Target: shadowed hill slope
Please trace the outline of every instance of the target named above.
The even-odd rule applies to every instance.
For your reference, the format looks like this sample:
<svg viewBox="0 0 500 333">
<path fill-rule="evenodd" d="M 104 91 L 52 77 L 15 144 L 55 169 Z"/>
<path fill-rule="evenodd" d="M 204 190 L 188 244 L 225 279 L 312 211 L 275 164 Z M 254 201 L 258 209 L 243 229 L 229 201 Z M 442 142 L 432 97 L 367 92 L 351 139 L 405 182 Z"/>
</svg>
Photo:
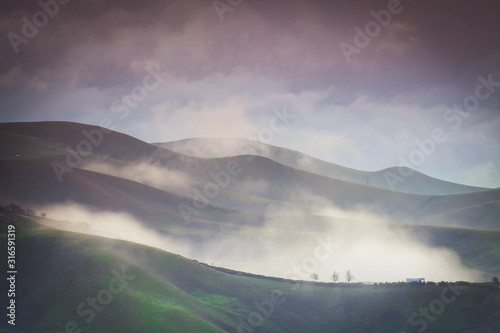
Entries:
<svg viewBox="0 0 500 333">
<path fill-rule="evenodd" d="M 139 183 L 125 179 L 76 168 L 65 175 L 65 180 L 59 183 L 52 167 L 52 160 L 48 158 L 19 158 L 21 159 L 0 160 L 0 200 L 4 203 L 14 202 L 24 206 L 33 207 L 74 202 L 83 205 L 87 205 L 104 210 L 127 212 L 140 220 L 157 227 L 161 230 L 166 224 L 184 225 L 186 223 L 179 208 L 181 204 L 192 205 L 192 201 L 188 198 Z M 220 222 L 229 222 L 244 223 L 252 220 L 249 216 L 235 211 L 208 205 L 205 209 L 197 211 L 197 215 L 191 217 L 190 222 L 216 225 Z"/>
</svg>

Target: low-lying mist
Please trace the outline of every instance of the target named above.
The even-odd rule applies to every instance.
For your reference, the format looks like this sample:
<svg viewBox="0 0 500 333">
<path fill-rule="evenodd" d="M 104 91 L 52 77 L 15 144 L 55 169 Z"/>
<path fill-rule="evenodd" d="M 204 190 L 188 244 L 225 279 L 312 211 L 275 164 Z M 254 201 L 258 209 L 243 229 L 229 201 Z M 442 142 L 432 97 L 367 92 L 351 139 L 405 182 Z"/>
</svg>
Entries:
<svg viewBox="0 0 500 333">
<path fill-rule="evenodd" d="M 181 171 L 177 170 L 172 170 L 151 161 L 144 160 L 136 163 L 118 166 L 113 165 L 102 161 L 86 161 L 81 168 L 91 171 L 122 178 L 134 181 L 163 190 L 165 190 L 185 195 L 189 193 L 188 190 L 192 183 L 187 175 Z"/>
<path fill-rule="evenodd" d="M 302 280 L 311 280 L 311 273 L 317 273 L 320 281 L 330 281 L 333 271 L 339 272 L 339 282 L 345 282 L 345 272 L 349 269 L 357 282 L 389 282 L 422 277 L 429 281 L 481 281 L 483 277 L 481 273 L 463 266 L 461 257 L 449 249 L 431 246 L 407 230 L 391 223 L 384 217 L 372 214 L 366 210 L 347 211 L 332 207 L 324 208 L 320 223 L 317 217 L 304 216 L 292 219 L 281 216 L 268 216 L 264 227 L 243 227 L 214 232 L 199 229 L 193 224 L 175 229 L 156 230 L 151 226 L 125 213 L 98 210 L 73 203 L 41 207 L 48 217 L 60 222 L 45 222 L 52 227 L 125 240 L 143 244 L 181 255 L 188 258 L 222 267 L 258 274 Z"/>
</svg>

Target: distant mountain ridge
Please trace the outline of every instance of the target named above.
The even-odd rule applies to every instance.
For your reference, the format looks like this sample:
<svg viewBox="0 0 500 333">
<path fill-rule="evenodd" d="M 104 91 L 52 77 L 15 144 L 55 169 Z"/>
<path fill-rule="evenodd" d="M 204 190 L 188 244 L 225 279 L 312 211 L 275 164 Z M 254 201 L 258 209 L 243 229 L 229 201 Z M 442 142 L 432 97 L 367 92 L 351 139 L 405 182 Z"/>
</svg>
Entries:
<svg viewBox="0 0 500 333">
<path fill-rule="evenodd" d="M 153 143 L 154 145 L 191 156 L 203 158 L 219 158 L 250 154 L 265 157 L 287 166 L 332 178 L 388 190 L 395 190 L 399 192 L 415 194 L 442 195 L 478 192 L 490 189 L 458 184 L 433 178 L 414 170 L 410 176 L 403 177 L 404 181 L 396 183 L 393 189 L 386 178 L 388 172 L 399 177 L 399 168 L 395 167 L 373 172 L 351 169 L 315 158 L 293 150 L 279 147 L 247 139 L 235 138 L 191 138 L 177 141 L 158 143 Z"/>
</svg>

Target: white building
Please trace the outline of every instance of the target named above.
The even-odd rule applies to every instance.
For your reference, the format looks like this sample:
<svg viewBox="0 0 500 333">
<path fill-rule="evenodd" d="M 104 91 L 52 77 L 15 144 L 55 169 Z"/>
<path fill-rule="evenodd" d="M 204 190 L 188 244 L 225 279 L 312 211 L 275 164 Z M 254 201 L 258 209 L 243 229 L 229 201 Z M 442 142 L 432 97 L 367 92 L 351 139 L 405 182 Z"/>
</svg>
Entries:
<svg viewBox="0 0 500 333">
<path fill-rule="evenodd" d="M 425 278 L 406 278 L 406 283 L 413 282 L 425 282 Z"/>
</svg>

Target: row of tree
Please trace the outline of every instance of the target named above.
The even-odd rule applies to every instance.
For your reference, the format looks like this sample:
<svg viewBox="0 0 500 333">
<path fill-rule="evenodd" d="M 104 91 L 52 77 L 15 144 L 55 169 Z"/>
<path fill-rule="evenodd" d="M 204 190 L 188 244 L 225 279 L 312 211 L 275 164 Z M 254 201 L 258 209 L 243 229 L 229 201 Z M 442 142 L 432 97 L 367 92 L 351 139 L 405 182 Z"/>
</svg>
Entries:
<svg viewBox="0 0 500 333">
<path fill-rule="evenodd" d="M 346 275 L 345 273 L 345 278 L 348 283 L 355 279 L 350 270 L 347 270 Z M 336 271 L 335 270 L 332 274 L 331 279 L 334 283 L 338 282 L 339 280 L 339 273 Z M 317 273 L 313 273 L 312 272 L 311 277 L 314 281 L 317 281 L 319 279 L 319 275 Z"/>
<path fill-rule="evenodd" d="M 355 279 L 350 270 L 348 270 L 345 275 L 346 280 L 348 283 L 353 280 Z M 334 283 L 338 282 L 339 280 L 339 273 L 336 271 L 335 270 L 332 274 L 331 279 Z M 315 281 L 316 281 L 319 279 L 319 275 L 316 273 L 312 273 L 310 277 Z M 496 275 L 492 278 L 492 282 L 497 284 L 500 283 L 499 279 Z"/>
</svg>

